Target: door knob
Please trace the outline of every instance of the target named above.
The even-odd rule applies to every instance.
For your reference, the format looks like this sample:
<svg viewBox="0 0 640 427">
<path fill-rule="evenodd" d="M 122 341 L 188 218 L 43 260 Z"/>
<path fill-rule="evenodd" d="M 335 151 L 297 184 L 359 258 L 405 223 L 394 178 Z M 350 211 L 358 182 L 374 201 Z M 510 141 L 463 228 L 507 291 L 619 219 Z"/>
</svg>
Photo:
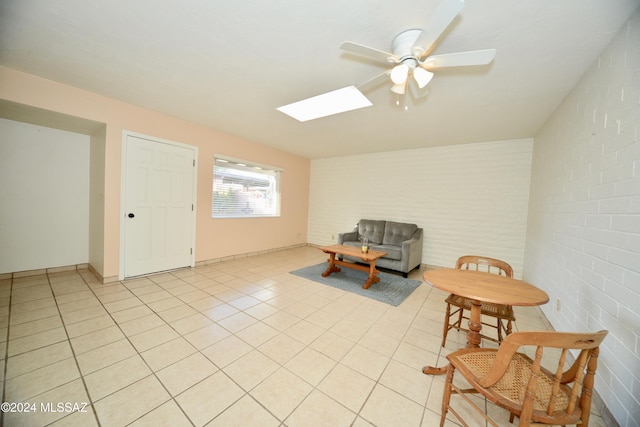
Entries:
<svg viewBox="0 0 640 427">
<path fill-rule="evenodd" d="M 128 216 L 130 218 L 134 218 L 135 215 L 133 213 L 129 213 Z"/>
</svg>

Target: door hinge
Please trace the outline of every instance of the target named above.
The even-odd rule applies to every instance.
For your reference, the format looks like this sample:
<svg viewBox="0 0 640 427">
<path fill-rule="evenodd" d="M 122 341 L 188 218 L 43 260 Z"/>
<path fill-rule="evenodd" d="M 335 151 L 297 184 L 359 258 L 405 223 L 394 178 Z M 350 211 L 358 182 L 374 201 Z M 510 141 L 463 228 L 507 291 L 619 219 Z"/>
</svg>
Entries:
<svg viewBox="0 0 640 427">
<path fill-rule="evenodd" d="M 192 203 L 192 212 L 194 209 L 194 205 Z"/>
<path fill-rule="evenodd" d="M 195 166 L 196 162 L 195 164 L 195 159 L 193 159 L 193 164 L 194 168 Z"/>
<path fill-rule="evenodd" d="M 193 255 L 193 248 L 190 248 L 190 254 Z"/>
</svg>

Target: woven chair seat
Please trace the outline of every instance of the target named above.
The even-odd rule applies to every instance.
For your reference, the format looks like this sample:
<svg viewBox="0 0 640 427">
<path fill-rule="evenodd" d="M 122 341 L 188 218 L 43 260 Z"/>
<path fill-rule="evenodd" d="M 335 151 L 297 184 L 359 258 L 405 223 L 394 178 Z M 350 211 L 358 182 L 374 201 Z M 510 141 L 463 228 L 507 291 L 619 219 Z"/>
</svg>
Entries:
<svg viewBox="0 0 640 427">
<path fill-rule="evenodd" d="M 562 425 L 575 424 L 580 421 L 582 410 L 578 404 L 571 415 L 566 413 L 571 397 L 571 388 L 561 384 L 555 396 L 553 394 L 553 375 L 542 367 L 538 378 L 534 397 L 532 418 L 538 422 L 554 424 L 560 420 Z M 515 353 L 512 358 L 503 376 L 492 386 L 485 389 L 485 395 L 494 403 L 519 416 L 525 401 L 526 388 L 532 373 L 532 359 L 522 353 Z M 490 370 L 496 359 L 497 349 L 481 349 L 478 351 L 449 357 L 449 360 L 454 367 L 462 372 L 468 373 L 465 377 L 472 385 L 480 378 L 484 377 Z M 546 413 L 553 398 L 554 413 L 550 415 Z"/>
<path fill-rule="evenodd" d="M 532 360 L 527 356 L 521 353 L 515 353 L 503 377 L 493 386 L 488 388 L 497 395 L 519 406 L 523 405 L 527 384 L 531 375 Z M 456 358 L 457 362 L 452 362 L 459 370 L 463 367 L 469 370 L 477 380 L 488 373 L 495 360 L 497 351 L 490 349 L 486 351 L 463 354 Z M 548 407 L 552 393 L 553 381 L 551 374 L 542 371 L 538 379 L 533 407 L 535 411 L 545 412 Z M 566 410 L 568 405 L 571 391 L 568 387 L 561 387 L 555 401 L 555 410 Z"/>
<path fill-rule="evenodd" d="M 508 320 L 515 321 L 515 318 L 512 306 L 508 306 L 491 303 L 481 302 L 481 314 L 486 316 Z M 450 294 L 448 298 L 444 301 L 450 304 L 464 309 L 469 311 L 471 310 L 472 300 L 467 298 L 452 294 Z"/>
<path fill-rule="evenodd" d="M 444 425 L 448 413 L 454 416 L 465 426 L 471 425 L 466 418 L 474 414 L 459 412 L 451 406 L 451 395 L 459 396 L 458 402 L 465 402 L 491 426 L 499 426 L 488 413 L 487 408 L 482 409 L 475 401 L 465 395 L 475 393 L 510 412 L 510 423 L 518 416 L 518 427 L 528 427 L 532 425 L 577 425 L 588 427 L 595 374 L 600 345 L 608 332 L 581 333 L 540 331 L 512 332 L 497 349 L 479 348 L 461 349 L 447 355 L 449 362 L 442 403 L 440 426 Z M 456 371 L 470 386 L 464 389 L 453 382 Z M 534 350 L 535 358 L 528 357 L 521 349 Z M 549 369 L 555 369 L 554 374 L 542 365 L 543 357 Z M 570 350 L 580 350 L 573 358 Z M 553 350 L 545 354 L 545 349 Z M 474 425 L 480 425 L 474 420 Z"/>
</svg>

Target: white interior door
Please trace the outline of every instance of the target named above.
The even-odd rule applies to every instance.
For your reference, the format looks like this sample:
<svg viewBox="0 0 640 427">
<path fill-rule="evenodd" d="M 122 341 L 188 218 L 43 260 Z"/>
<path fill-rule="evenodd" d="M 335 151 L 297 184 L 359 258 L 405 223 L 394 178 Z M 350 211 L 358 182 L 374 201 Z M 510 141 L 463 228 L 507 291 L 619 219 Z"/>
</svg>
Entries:
<svg viewBox="0 0 640 427">
<path fill-rule="evenodd" d="M 124 205 L 123 214 L 124 244 L 123 267 L 124 277 L 131 277 L 193 265 L 194 226 L 195 220 L 195 185 L 197 148 L 133 135 L 126 135 L 124 151 Z"/>
</svg>

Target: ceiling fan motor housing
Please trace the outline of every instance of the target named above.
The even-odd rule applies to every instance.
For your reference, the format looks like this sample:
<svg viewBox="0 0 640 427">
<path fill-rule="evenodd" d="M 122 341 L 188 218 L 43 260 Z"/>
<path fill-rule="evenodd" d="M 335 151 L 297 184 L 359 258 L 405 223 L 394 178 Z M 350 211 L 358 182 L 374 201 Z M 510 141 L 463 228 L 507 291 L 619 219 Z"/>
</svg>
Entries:
<svg viewBox="0 0 640 427">
<path fill-rule="evenodd" d="M 403 62 L 407 59 L 413 59 L 414 61 L 413 66 L 415 67 L 420 60 L 414 55 L 413 50 L 414 45 L 419 35 L 421 34 L 422 30 L 418 29 L 411 29 L 402 32 L 393 39 L 391 46 L 392 52 L 399 60 L 399 62 Z"/>
</svg>

